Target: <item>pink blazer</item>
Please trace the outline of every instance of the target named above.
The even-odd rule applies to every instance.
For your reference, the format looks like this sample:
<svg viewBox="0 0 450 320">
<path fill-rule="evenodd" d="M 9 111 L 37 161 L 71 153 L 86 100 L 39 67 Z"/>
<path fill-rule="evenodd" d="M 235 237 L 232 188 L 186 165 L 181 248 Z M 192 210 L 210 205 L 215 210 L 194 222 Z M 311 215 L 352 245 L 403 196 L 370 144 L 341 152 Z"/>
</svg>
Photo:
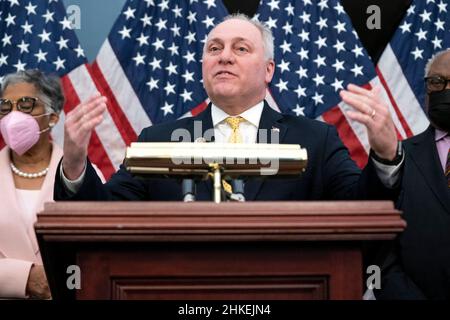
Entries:
<svg viewBox="0 0 450 320">
<path fill-rule="evenodd" d="M 25 292 L 29 271 L 33 263 L 42 265 L 42 261 L 33 226 L 26 226 L 22 216 L 16 195 L 12 172 L 10 168 L 9 152 L 9 148 L 5 147 L 0 152 L 0 298 L 22 298 L 26 297 Z M 49 167 L 49 171 L 46 176 L 41 190 L 39 200 L 35 212 L 42 211 L 44 203 L 53 201 L 53 191 L 55 175 L 58 164 L 63 154 L 62 149 L 53 143 L 53 150 Z"/>
</svg>

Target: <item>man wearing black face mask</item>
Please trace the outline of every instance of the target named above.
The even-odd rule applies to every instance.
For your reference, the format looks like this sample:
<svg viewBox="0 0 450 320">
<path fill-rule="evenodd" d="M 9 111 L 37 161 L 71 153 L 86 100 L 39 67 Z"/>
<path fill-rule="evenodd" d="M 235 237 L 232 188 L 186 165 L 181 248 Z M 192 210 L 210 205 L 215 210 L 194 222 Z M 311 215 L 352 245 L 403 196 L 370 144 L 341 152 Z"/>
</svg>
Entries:
<svg viewBox="0 0 450 320">
<path fill-rule="evenodd" d="M 404 218 L 407 222 L 407 227 L 384 262 L 382 268 L 382 277 L 381 290 L 374 291 L 377 299 L 450 299 L 450 150 L 450 49 L 438 54 L 427 64 L 425 81 L 427 93 L 425 104 L 431 125 L 423 133 L 404 141 L 405 158 L 401 182 L 401 192 L 396 206 L 403 211 Z"/>
<path fill-rule="evenodd" d="M 450 78 L 446 77 L 436 74 L 425 78 L 427 86 L 428 92 L 428 113 L 429 119 L 433 126 L 433 127 L 446 133 L 450 132 L 450 88 L 447 87 L 450 82 Z"/>
</svg>

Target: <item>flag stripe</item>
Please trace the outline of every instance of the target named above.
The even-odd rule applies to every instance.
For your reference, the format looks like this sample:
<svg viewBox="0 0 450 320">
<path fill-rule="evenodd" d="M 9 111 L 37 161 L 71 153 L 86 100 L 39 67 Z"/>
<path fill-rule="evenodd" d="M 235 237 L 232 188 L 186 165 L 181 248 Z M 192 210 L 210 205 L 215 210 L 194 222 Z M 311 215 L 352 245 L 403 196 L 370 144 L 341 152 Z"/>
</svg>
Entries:
<svg viewBox="0 0 450 320">
<path fill-rule="evenodd" d="M 329 124 L 336 126 L 340 137 L 349 150 L 350 154 L 352 158 L 357 164 L 362 169 L 367 163 L 368 159 L 368 155 L 364 147 L 359 141 L 359 139 L 350 125 L 339 106 L 336 106 L 331 109 L 323 113 L 322 114 L 322 119 Z"/>
<path fill-rule="evenodd" d="M 394 119 L 398 118 L 399 122 L 400 125 L 397 124 L 397 128 L 401 128 L 405 131 L 404 132 L 403 138 L 412 136 L 413 134 L 406 120 L 401 112 L 399 107 L 394 98 L 391 91 L 386 82 L 383 75 L 377 67 L 376 69 L 381 85 L 383 86 L 384 90 L 387 95 L 391 105 L 393 109 L 393 112 L 391 112 L 391 115 L 395 115 Z"/>
<path fill-rule="evenodd" d="M 354 108 L 347 104 L 343 102 L 339 102 L 338 107 L 342 115 L 345 119 L 347 124 L 353 131 L 355 136 L 358 140 L 356 145 L 360 145 L 365 151 L 365 153 L 369 154 L 370 146 L 368 140 L 367 128 L 362 124 L 356 121 L 351 120 L 347 115 L 347 112 L 350 111 L 354 110 Z"/>
<path fill-rule="evenodd" d="M 210 102 L 208 98 L 207 100 L 201 103 L 197 106 L 180 117 L 178 118 L 181 119 L 195 116 L 197 115 L 204 111 L 207 107 Z"/>
<path fill-rule="evenodd" d="M 395 101 L 399 111 L 402 114 L 410 129 L 409 131 L 411 135 L 416 135 L 424 131 L 428 126 L 429 122 L 415 95 L 406 79 L 398 60 L 392 50 L 391 45 L 388 45 L 382 55 L 377 66 L 377 72 L 384 80 L 383 85 L 386 91 L 389 91 L 393 101 Z"/>
<path fill-rule="evenodd" d="M 98 88 L 102 95 L 106 96 L 108 100 L 107 107 L 108 105 L 108 110 L 117 128 L 120 133 L 123 140 L 126 145 L 130 145 L 131 142 L 136 141 L 137 137 L 137 134 L 132 127 L 127 117 L 123 112 L 120 106 L 115 98 L 114 94 L 111 89 L 106 82 L 106 81 L 98 67 L 98 64 L 94 62 L 91 69 L 94 78 Z"/>
<path fill-rule="evenodd" d="M 191 110 L 191 112 L 192 116 L 196 116 L 206 109 L 207 107 L 207 102 L 205 102 L 207 101 L 203 102 L 196 107 Z"/>
<path fill-rule="evenodd" d="M 54 142 L 62 148 L 63 148 L 64 138 L 64 129 L 65 115 L 64 108 L 70 108 L 68 107 L 64 107 L 62 111 L 59 114 L 59 119 L 55 126 L 51 129 L 51 137 Z M 64 93 L 66 98 L 67 100 L 67 95 L 68 94 Z M 63 85 L 63 90 L 65 91 L 66 89 Z M 63 79 L 61 79 L 61 80 L 63 84 Z"/>
<path fill-rule="evenodd" d="M 400 110 L 398 115 L 395 108 L 394 109 L 395 100 L 391 101 L 389 93 L 388 88 L 385 87 L 379 77 L 374 78 L 371 82 L 372 87 L 377 86 L 381 87 L 380 96 L 382 100 L 387 106 L 389 110 L 391 117 L 398 132 L 399 136 L 400 139 L 404 139 L 407 135 L 400 119 L 402 116 Z M 408 128 L 410 127 L 406 124 Z"/>
<path fill-rule="evenodd" d="M 102 46 L 94 64 L 98 66 L 98 69 L 111 91 L 117 104 L 126 116 L 135 134 L 139 134 L 143 128 L 153 125 L 151 121 L 144 109 L 142 105 L 116 57 L 115 53 L 111 47 L 109 40 L 107 39 Z"/>
<path fill-rule="evenodd" d="M 91 161 L 97 165 L 102 171 L 106 179 L 107 179 L 114 173 L 115 169 L 108 156 L 104 149 L 104 148 L 97 135 L 93 132 L 91 136 L 90 142 L 88 150 L 88 154 Z M 76 106 L 81 102 L 68 76 L 64 76 L 66 77 L 62 77 L 62 83 L 66 96 L 66 102 L 64 108 L 65 112 L 68 113 Z"/>
<path fill-rule="evenodd" d="M 103 121 L 95 129 L 95 131 L 114 167 L 117 169 L 123 161 L 124 153 L 126 146 L 119 133 L 109 112 L 105 112 L 103 115 Z M 70 79 L 80 101 L 85 101 L 97 91 L 96 87 L 87 68 L 78 68 L 69 74 Z"/>
<path fill-rule="evenodd" d="M 106 180 L 106 181 L 116 172 L 117 168 L 111 161 L 101 142 L 99 137 L 96 131 L 93 131 L 91 136 L 90 143 L 88 147 L 88 152 L 89 156 L 93 163 L 97 165 L 101 170 Z"/>
</svg>

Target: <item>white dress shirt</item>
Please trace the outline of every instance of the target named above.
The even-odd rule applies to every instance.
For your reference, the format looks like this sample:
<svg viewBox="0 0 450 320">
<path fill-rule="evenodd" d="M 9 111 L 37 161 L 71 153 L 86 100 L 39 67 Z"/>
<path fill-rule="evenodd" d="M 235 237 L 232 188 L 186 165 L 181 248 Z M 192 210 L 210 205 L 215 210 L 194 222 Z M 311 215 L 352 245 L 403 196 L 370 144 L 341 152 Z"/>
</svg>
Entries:
<svg viewBox="0 0 450 320">
<path fill-rule="evenodd" d="M 263 100 L 261 102 L 250 108 L 238 115 L 234 116 L 235 117 L 241 116 L 246 121 L 241 122 L 239 126 L 239 130 L 242 137 L 243 143 L 256 143 L 257 139 L 257 135 L 259 124 L 263 109 L 264 105 Z M 225 143 L 229 141 L 232 133 L 232 129 L 230 125 L 224 120 L 231 116 L 218 107 L 212 104 L 211 110 L 211 114 L 214 131 L 215 138 L 215 142 Z"/>
</svg>

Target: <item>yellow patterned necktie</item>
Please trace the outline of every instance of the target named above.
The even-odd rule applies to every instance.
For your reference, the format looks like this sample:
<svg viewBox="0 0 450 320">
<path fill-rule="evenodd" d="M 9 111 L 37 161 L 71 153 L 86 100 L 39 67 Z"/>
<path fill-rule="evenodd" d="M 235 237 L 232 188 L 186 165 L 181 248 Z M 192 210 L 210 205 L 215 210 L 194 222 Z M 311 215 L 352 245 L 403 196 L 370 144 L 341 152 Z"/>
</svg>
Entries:
<svg viewBox="0 0 450 320">
<path fill-rule="evenodd" d="M 231 143 L 242 143 L 243 139 L 239 129 L 239 126 L 241 122 L 245 121 L 245 119 L 239 116 L 237 117 L 227 117 L 225 120 L 231 128 L 232 129 L 232 133 L 229 139 L 230 144 Z"/>
<path fill-rule="evenodd" d="M 245 121 L 245 119 L 239 116 L 237 117 L 227 117 L 225 120 L 227 124 L 231 127 L 232 131 L 232 133 L 229 139 L 230 144 L 231 143 L 242 143 L 243 141 L 242 136 L 239 129 L 239 126 L 241 122 Z M 228 193 L 232 193 L 232 188 L 230 184 L 226 181 L 222 179 L 222 183 L 224 190 Z"/>
</svg>

